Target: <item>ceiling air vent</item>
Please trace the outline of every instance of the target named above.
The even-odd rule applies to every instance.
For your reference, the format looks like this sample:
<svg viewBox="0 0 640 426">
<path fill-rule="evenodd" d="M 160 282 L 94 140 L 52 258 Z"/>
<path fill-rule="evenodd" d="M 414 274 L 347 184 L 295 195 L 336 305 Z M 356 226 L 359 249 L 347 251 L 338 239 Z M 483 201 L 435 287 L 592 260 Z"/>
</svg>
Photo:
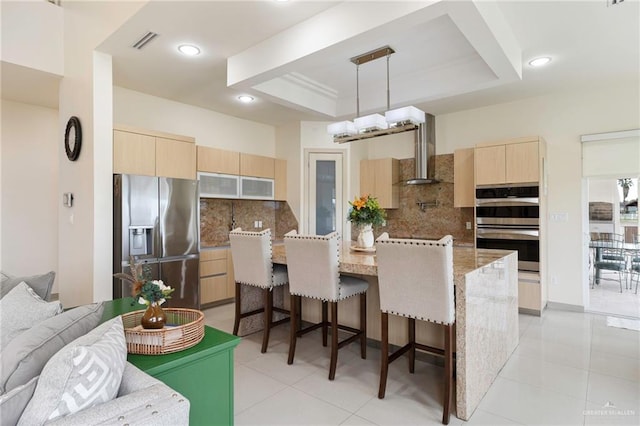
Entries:
<svg viewBox="0 0 640 426">
<path fill-rule="evenodd" d="M 154 32 L 150 31 L 149 31 L 144 35 L 136 42 L 131 46 L 139 50 L 146 46 L 146 45 L 158 36 L 158 34 Z"/>
</svg>

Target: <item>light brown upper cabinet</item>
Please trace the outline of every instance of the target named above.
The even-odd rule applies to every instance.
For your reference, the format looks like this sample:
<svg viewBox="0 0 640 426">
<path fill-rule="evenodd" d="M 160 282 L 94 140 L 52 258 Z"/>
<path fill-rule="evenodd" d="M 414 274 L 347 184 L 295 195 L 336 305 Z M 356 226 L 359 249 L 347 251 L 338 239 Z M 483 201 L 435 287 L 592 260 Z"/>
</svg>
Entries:
<svg viewBox="0 0 640 426">
<path fill-rule="evenodd" d="M 393 208 L 398 208 L 400 204 L 399 199 L 399 187 L 400 175 L 399 160 L 392 158 L 383 158 L 385 159 L 361 160 L 360 167 L 360 194 L 365 195 L 369 194 L 377 198 L 382 208 L 388 209 Z"/>
<path fill-rule="evenodd" d="M 499 145 L 498 146 L 482 147 L 477 147 L 475 150 L 475 185 L 498 184 L 505 183 L 505 145 Z"/>
<path fill-rule="evenodd" d="M 454 151 L 454 207 L 474 207 L 475 201 L 474 166 L 474 148 L 469 148 L 465 149 L 459 149 Z"/>
<path fill-rule="evenodd" d="M 194 138 L 153 131 L 135 129 L 125 126 L 118 126 L 114 128 L 113 141 L 113 172 L 119 174 L 131 174 L 191 179 L 196 179 L 196 150 Z"/>
<path fill-rule="evenodd" d="M 156 175 L 161 176 L 186 179 L 196 179 L 196 149 L 195 144 L 191 144 L 176 140 L 163 138 L 156 138 Z"/>
<path fill-rule="evenodd" d="M 275 174 L 275 159 L 271 157 L 267 157 L 256 155 L 240 153 L 240 175 L 245 176 L 274 179 Z"/>
<path fill-rule="evenodd" d="M 287 161 L 280 159 L 275 159 L 275 186 L 274 199 L 280 201 L 286 201 L 287 195 Z"/>
<path fill-rule="evenodd" d="M 537 183 L 540 179 L 540 163 L 539 140 L 536 136 L 499 143 L 485 144 L 475 147 L 475 185 L 527 183 Z"/>
<path fill-rule="evenodd" d="M 197 170 L 204 172 L 238 175 L 240 174 L 240 156 L 239 152 L 225 150 L 202 146 L 197 146 Z"/>
<path fill-rule="evenodd" d="M 539 181 L 539 145 L 538 141 L 530 142 L 509 144 L 505 146 L 506 150 L 505 156 L 506 160 L 506 181 L 509 183 L 526 183 Z"/>
<path fill-rule="evenodd" d="M 114 130 L 113 139 L 113 173 L 118 174 L 129 174 L 155 176 L 155 137 L 136 133 L 132 133 L 118 130 Z"/>
</svg>

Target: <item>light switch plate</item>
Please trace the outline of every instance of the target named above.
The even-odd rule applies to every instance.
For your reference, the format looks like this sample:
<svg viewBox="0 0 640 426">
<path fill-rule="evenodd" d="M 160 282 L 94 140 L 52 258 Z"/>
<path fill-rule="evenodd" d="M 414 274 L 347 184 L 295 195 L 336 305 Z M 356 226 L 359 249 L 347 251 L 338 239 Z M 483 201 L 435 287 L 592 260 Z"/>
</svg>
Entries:
<svg viewBox="0 0 640 426">
<path fill-rule="evenodd" d="M 568 222 L 568 213 L 564 212 L 560 212 L 556 213 L 550 213 L 549 217 L 550 221 L 555 222 Z"/>
</svg>

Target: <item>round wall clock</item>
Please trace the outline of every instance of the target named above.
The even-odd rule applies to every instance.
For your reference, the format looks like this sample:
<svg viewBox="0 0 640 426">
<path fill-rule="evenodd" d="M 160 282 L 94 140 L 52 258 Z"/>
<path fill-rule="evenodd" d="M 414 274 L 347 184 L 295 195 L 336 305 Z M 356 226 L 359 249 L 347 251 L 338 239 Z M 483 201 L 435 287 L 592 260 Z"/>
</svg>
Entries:
<svg viewBox="0 0 640 426">
<path fill-rule="evenodd" d="M 68 121 L 66 127 L 64 141 L 65 148 L 66 154 L 69 160 L 73 161 L 77 160 L 80 152 L 82 140 L 82 136 L 81 125 L 79 120 L 76 116 L 72 116 Z"/>
</svg>

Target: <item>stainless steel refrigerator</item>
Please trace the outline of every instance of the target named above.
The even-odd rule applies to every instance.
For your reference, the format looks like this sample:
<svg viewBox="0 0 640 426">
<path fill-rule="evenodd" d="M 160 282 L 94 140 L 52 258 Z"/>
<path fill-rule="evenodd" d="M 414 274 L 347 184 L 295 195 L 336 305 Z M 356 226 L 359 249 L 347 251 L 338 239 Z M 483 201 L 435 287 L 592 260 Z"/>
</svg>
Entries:
<svg viewBox="0 0 640 426">
<path fill-rule="evenodd" d="M 166 284 L 175 289 L 164 307 L 199 308 L 199 207 L 198 184 L 196 180 L 130 175 L 113 175 L 114 211 L 114 242 L 113 271 L 130 273 L 129 262 L 130 256 L 144 263 L 149 270 L 152 279 L 161 279 Z M 113 285 L 113 298 L 127 297 L 131 295 L 131 284 L 114 278 Z"/>
</svg>

